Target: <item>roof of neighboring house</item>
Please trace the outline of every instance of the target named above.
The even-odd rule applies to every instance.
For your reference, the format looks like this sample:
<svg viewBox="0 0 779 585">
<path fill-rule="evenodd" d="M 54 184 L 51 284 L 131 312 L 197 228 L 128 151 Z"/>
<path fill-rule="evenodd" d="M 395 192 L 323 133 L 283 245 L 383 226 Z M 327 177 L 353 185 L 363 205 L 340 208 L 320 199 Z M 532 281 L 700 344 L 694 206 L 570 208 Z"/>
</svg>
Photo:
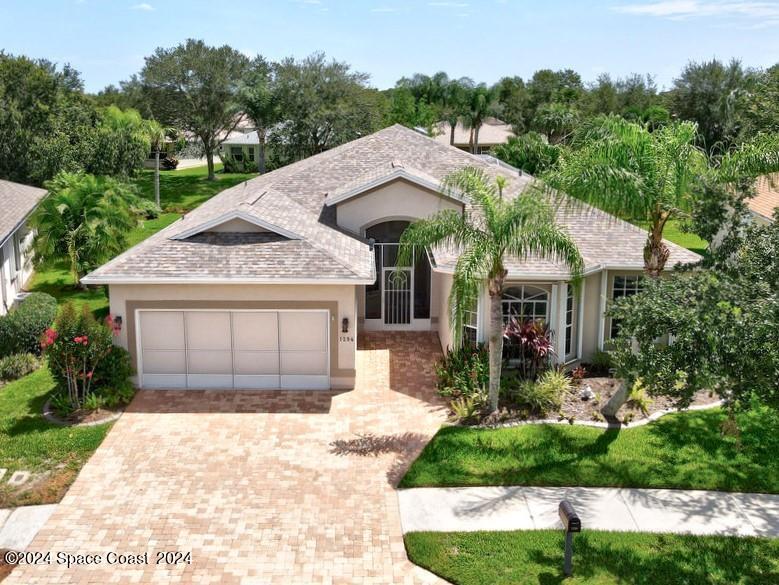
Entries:
<svg viewBox="0 0 779 585">
<path fill-rule="evenodd" d="M 749 208 L 753 213 L 762 217 L 772 222 L 774 210 L 779 206 L 779 173 L 762 177 L 756 182 L 756 195 L 746 201 Z"/>
<path fill-rule="evenodd" d="M 281 168 L 221 192 L 179 220 L 91 273 L 84 282 L 93 283 L 162 281 L 167 282 L 340 282 L 369 283 L 375 279 L 374 257 L 367 242 L 336 225 L 335 203 L 398 174 L 409 175 L 417 182 L 438 185 L 446 175 L 468 166 L 481 168 L 490 178 L 507 177 L 504 196 L 513 197 L 523 191 L 534 179 L 500 167 L 484 159 L 440 143 L 402 126 L 397 125 Z M 586 268 L 642 269 L 645 231 L 583 204 L 568 203 L 557 210 L 558 219 L 575 239 L 586 261 Z M 546 276 L 563 279 L 569 272 L 557 262 L 532 258 L 509 260 L 509 277 Z M 698 255 L 667 241 L 671 253 L 668 266 L 699 260 Z M 437 249 L 432 256 L 437 270 L 452 270 L 457 256 Z M 247 233 L 213 232 L 214 227 L 228 220 L 247 222 Z"/>
<path fill-rule="evenodd" d="M 258 131 L 242 132 L 237 130 L 230 133 L 222 143 L 224 145 L 258 145 L 259 143 Z"/>
<path fill-rule="evenodd" d="M 6 241 L 8 237 L 16 231 L 47 193 L 45 189 L 30 186 L 4 180 L 0 180 L 0 226 L 0 245 Z"/>
<path fill-rule="evenodd" d="M 502 121 L 495 118 L 486 118 L 479 131 L 479 145 L 486 146 L 501 144 L 506 143 L 509 137 L 514 136 L 511 126 Z M 454 145 L 461 146 L 465 146 L 470 144 L 470 128 L 466 128 L 460 120 L 455 127 L 455 132 Z M 450 144 L 450 138 L 451 126 L 448 122 L 444 121 L 436 124 L 436 133 L 435 140 L 443 144 Z"/>
</svg>

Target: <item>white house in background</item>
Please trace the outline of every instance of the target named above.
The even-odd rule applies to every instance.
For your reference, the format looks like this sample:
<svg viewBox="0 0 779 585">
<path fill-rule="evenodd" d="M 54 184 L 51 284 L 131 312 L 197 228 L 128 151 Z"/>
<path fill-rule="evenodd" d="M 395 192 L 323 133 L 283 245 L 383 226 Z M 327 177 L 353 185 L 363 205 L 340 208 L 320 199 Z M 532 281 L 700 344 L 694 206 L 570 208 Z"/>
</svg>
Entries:
<svg viewBox="0 0 779 585">
<path fill-rule="evenodd" d="M 761 177 L 756 184 L 756 193 L 755 197 L 748 199 L 747 203 L 753 222 L 763 225 L 773 222 L 773 215 L 774 211 L 779 205 L 779 173 L 774 175 Z"/>
<path fill-rule="evenodd" d="M 485 119 L 479 131 L 478 145 L 476 154 L 489 154 L 495 146 L 506 143 L 514 134 L 510 125 L 494 117 L 490 117 Z M 466 128 L 460 120 L 456 126 L 453 146 L 470 153 L 470 146 L 471 128 Z M 435 140 L 442 144 L 450 145 L 451 135 L 451 125 L 444 121 L 437 124 Z"/>
<path fill-rule="evenodd" d="M 218 153 L 223 160 L 229 158 L 240 163 L 253 163 L 256 168 L 259 164 L 259 136 L 256 130 L 246 132 L 239 130 L 235 130 L 229 134 L 219 146 Z"/>
<path fill-rule="evenodd" d="M 257 177 L 223 191 L 166 228 L 84 277 L 83 283 L 109 285 L 111 313 L 124 321 L 116 342 L 130 351 L 141 386 L 152 388 L 351 388 L 354 384 L 357 341 L 367 331 L 436 331 L 444 348 L 453 344 L 448 302 L 458 255 L 456 250 L 432 250 L 408 267 L 396 265 L 399 237 L 409 223 L 444 210 L 473 211 L 469 201 L 443 188 L 442 179 L 452 172 L 470 166 L 482 169 L 490 178 L 505 177 L 504 197 L 517 197 L 533 179 L 397 125 Z M 534 256 L 506 259 L 508 273 L 503 303 L 503 318 L 544 320 L 553 332 L 557 362 L 568 364 L 587 359 L 610 338 L 615 326 L 604 312 L 609 301 L 640 290 L 646 231 L 590 207 L 571 204 L 556 209 L 558 223 L 572 236 L 584 258 L 584 283 L 577 294 L 569 284 L 571 274 L 562 263 Z M 486 341 L 489 296 L 483 291 L 464 325 L 464 335 L 471 340 Z M 667 241 L 670 253 L 667 268 L 699 259 L 698 255 Z"/>
<path fill-rule="evenodd" d="M 0 179 L 0 315 L 6 314 L 22 292 L 24 285 L 32 274 L 32 241 L 34 234 L 27 226 L 27 220 L 46 193 L 44 189 L 33 187 Z"/>
</svg>

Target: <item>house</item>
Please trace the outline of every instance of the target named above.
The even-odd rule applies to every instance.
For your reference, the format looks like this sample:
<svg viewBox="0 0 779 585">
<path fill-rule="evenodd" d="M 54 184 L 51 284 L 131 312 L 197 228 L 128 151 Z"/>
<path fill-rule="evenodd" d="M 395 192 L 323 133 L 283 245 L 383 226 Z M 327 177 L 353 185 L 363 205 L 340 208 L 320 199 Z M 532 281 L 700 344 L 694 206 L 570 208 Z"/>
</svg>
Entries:
<svg viewBox="0 0 779 585">
<path fill-rule="evenodd" d="M 755 196 L 746 200 L 753 222 L 763 225 L 773 222 L 773 215 L 776 208 L 779 207 L 779 174 L 761 177 L 757 182 L 755 188 Z"/>
<path fill-rule="evenodd" d="M 0 315 L 6 314 L 22 293 L 24 285 L 32 274 L 32 242 L 34 234 L 27 226 L 27 220 L 46 193 L 44 189 L 29 186 L 0 179 L 0 252 Z"/>
<path fill-rule="evenodd" d="M 468 166 L 480 167 L 492 177 L 506 176 L 505 197 L 516 196 L 532 179 L 397 125 L 226 189 L 178 221 L 84 277 L 83 283 L 109 285 L 111 312 L 122 326 L 117 342 L 131 351 L 140 386 L 159 388 L 350 388 L 354 382 L 357 339 L 364 331 L 435 331 L 443 348 L 453 344 L 447 304 L 457 255 L 436 249 L 407 269 L 395 267 L 399 237 L 408 223 L 446 209 L 461 210 L 470 203 L 442 190 L 441 181 L 449 173 Z M 579 294 L 574 293 L 567 268 L 556 262 L 534 258 L 509 260 L 503 314 L 546 320 L 553 331 L 559 363 L 589 358 L 612 335 L 612 323 L 604 316 L 607 300 L 636 292 L 641 285 L 645 231 L 582 204 L 559 206 L 558 219 L 576 241 L 585 260 L 585 278 Z M 484 290 L 465 326 L 468 339 L 486 341 L 488 296 Z M 670 252 L 668 267 L 696 260 L 698 256 L 668 241 Z"/>
<path fill-rule="evenodd" d="M 493 117 L 487 117 L 479 130 L 478 144 L 476 154 L 489 154 L 495 146 L 506 143 L 509 137 L 514 136 L 511 126 L 500 120 Z M 458 121 L 455 130 L 453 146 L 470 153 L 471 129 L 465 127 L 462 121 Z M 439 143 L 449 145 L 451 138 L 451 125 L 446 121 L 437 123 L 435 140 Z"/>
<path fill-rule="evenodd" d="M 258 170 L 259 160 L 259 136 L 256 130 L 245 132 L 239 130 L 235 130 L 227 135 L 223 142 L 219 146 L 218 153 L 223 162 L 226 166 L 231 164 L 239 168 L 234 169 L 235 171 L 246 172 Z"/>
</svg>

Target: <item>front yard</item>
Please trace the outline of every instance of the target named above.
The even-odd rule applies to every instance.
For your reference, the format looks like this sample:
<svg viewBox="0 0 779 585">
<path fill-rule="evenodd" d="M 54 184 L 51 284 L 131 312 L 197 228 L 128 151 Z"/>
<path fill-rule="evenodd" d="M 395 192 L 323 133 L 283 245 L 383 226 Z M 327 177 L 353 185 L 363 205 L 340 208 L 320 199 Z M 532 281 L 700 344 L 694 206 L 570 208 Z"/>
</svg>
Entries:
<svg viewBox="0 0 779 585">
<path fill-rule="evenodd" d="M 738 421 L 741 432 L 738 436 L 723 436 L 721 426 L 727 416 L 721 409 L 701 411 L 671 414 L 645 426 L 618 430 L 606 430 L 582 426 L 554 425 L 533 425 L 496 429 L 483 429 L 451 426 L 442 428 L 411 467 L 401 483 L 401 487 L 512 485 L 658 488 L 675 488 L 774 493 L 779 493 L 779 417 L 767 409 L 739 415 Z"/>
<path fill-rule="evenodd" d="M 48 395 L 54 388 L 54 381 L 45 366 L 35 372 L 0 388 L 0 468 L 7 470 L 0 484 L 0 508 L 58 502 L 75 478 L 79 470 L 103 440 L 111 425 L 107 424 L 89 427 L 62 427 L 47 422 L 41 414 Z M 20 487 L 9 486 L 8 481 L 15 471 L 30 471 L 30 478 Z"/>
<path fill-rule="evenodd" d="M 566 580 L 562 572 L 564 541 L 562 530 L 513 532 L 425 533 L 409 533 L 405 538 L 408 555 L 413 562 L 458 585 L 517 585 L 532 584 L 601 585 L 624 584 L 647 585 L 773 585 L 779 582 L 779 540 L 750 538 L 586 531 L 574 537 L 574 575 Z"/>
</svg>

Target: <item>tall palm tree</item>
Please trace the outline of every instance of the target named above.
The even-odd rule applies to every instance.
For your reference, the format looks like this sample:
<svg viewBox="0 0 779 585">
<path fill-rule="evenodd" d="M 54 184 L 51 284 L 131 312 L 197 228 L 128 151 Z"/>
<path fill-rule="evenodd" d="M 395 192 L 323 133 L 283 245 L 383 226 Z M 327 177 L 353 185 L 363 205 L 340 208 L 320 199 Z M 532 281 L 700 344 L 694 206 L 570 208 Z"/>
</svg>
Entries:
<svg viewBox="0 0 779 585">
<path fill-rule="evenodd" d="M 162 148 L 168 136 L 175 132 L 175 128 L 165 127 L 155 120 L 145 120 L 145 132 L 151 144 L 151 148 L 155 155 L 155 165 L 154 188 L 156 205 L 160 208 L 160 157 Z"/>
<path fill-rule="evenodd" d="M 469 141 L 470 151 L 473 155 L 477 153 L 479 141 L 479 132 L 487 117 L 496 115 L 498 112 L 498 108 L 494 90 L 482 84 L 480 84 L 470 90 L 463 120 L 465 128 L 470 128 L 470 136 Z"/>
<path fill-rule="evenodd" d="M 724 184 L 750 180 L 779 168 L 779 149 L 776 137 L 764 137 L 740 147 L 719 160 L 710 160 L 696 144 L 698 131 L 695 123 L 683 122 L 666 126 L 651 132 L 643 125 L 626 121 L 619 117 L 609 117 L 588 130 L 575 146 L 561 156 L 556 167 L 543 177 L 551 186 L 615 215 L 646 221 L 648 225 L 647 241 L 644 250 L 644 267 L 647 275 L 654 277 L 661 275 L 669 256 L 669 249 L 663 242 L 664 229 L 670 219 L 688 213 L 695 202 L 693 192 L 694 183 L 706 175 Z"/>
<path fill-rule="evenodd" d="M 490 363 L 489 406 L 492 411 L 497 410 L 501 374 L 503 339 L 502 298 L 507 271 L 505 265 L 507 257 L 523 258 L 538 256 L 560 260 L 570 268 L 573 281 L 578 282 L 584 263 L 575 244 L 566 232 L 556 224 L 553 210 L 538 193 L 522 193 L 513 198 L 501 197 L 503 186 L 493 181 L 481 170 L 474 168 L 465 168 L 446 177 L 443 182 L 444 191 L 466 198 L 472 204 L 462 213 L 451 210 L 443 211 L 428 219 L 422 219 L 411 224 L 402 235 L 398 265 L 409 265 L 415 250 L 418 254 L 427 249 L 439 246 L 458 250 L 459 258 L 456 264 L 450 298 L 450 321 L 455 334 L 455 343 L 460 343 L 465 314 L 477 300 L 480 283 L 485 283 L 490 297 L 489 330 L 489 359 Z"/>
</svg>

